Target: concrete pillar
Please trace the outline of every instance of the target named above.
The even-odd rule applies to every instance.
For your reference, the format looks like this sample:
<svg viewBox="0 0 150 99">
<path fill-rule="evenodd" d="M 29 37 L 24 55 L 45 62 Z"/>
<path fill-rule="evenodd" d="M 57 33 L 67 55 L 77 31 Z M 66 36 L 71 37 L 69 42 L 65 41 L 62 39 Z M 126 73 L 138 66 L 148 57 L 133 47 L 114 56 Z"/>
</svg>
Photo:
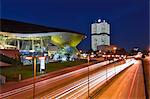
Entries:
<svg viewBox="0 0 150 99">
<path fill-rule="evenodd" d="M 43 44 L 42 37 L 40 41 L 41 52 L 43 52 Z"/>
<path fill-rule="evenodd" d="M 32 40 L 32 50 L 34 50 L 34 40 Z"/>
<path fill-rule="evenodd" d="M 20 42 L 21 41 L 17 40 L 17 49 L 20 50 Z"/>
</svg>

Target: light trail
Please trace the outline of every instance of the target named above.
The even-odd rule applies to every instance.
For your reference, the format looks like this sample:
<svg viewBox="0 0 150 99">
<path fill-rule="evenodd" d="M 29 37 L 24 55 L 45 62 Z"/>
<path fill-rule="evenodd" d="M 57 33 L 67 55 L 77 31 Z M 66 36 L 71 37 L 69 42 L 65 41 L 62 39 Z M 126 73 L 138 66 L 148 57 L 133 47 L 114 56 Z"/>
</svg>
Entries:
<svg viewBox="0 0 150 99">
<path fill-rule="evenodd" d="M 48 79 L 35 83 L 36 89 L 44 89 L 42 88 L 50 84 L 64 80 L 68 79 L 66 78 L 74 77 L 74 75 L 79 75 L 79 74 L 81 75 L 86 72 L 87 72 L 87 68 L 89 67 L 86 67 L 78 70 L 74 70 L 76 71 L 70 72 L 59 76 L 53 77 L 55 78 Z M 33 88 L 33 84 L 28 85 L 17 89 L 16 89 L 3 93 L 0 94 L 0 98 L 2 98 L 9 97 L 9 96 L 21 94 L 26 92 L 30 90 L 30 92 Z M 100 67 L 104 65 L 106 65 L 113 62 L 114 61 L 108 62 L 110 61 L 103 61 L 105 62 L 98 63 L 90 66 L 91 71 L 94 70 L 95 70 Z M 114 60 L 117 61 L 117 59 Z M 44 91 L 47 89 L 43 90 Z"/>
<path fill-rule="evenodd" d="M 86 92 L 87 94 L 88 89 L 87 91 L 88 86 L 87 83 L 88 85 L 88 80 L 85 76 L 85 78 L 83 78 L 78 81 L 72 85 L 73 84 L 69 84 L 68 87 L 66 87 L 60 88 L 57 92 L 56 89 L 53 93 L 52 91 L 52 94 L 50 93 L 43 97 L 41 98 L 49 98 L 64 99 L 64 98 L 69 99 L 76 99 L 81 96 L 85 94 Z M 112 67 L 107 69 L 107 74 L 105 70 L 103 71 L 98 72 L 90 76 L 89 82 L 90 84 L 90 89 L 94 88 L 95 87 L 101 83 L 107 82 L 106 81 L 106 73 L 107 75 L 107 80 L 111 79 L 114 76 L 126 68 L 134 64 L 135 62 L 135 60 L 132 59 L 126 60 L 126 63 L 115 67 Z M 69 86 L 69 90 L 68 88 Z"/>
<path fill-rule="evenodd" d="M 67 98 L 79 97 L 85 93 L 87 92 L 87 87 L 88 81 L 87 77 L 84 77 L 80 79 L 72 82 L 66 86 L 58 88 L 57 90 L 50 92 L 47 94 L 42 95 L 42 96 L 37 95 L 37 97 L 42 98 L 58 98 L 56 99 L 63 98 Z M 86 67 L 84 68 L 58 76 L 48 79 L 35 83 L 36 89 L 36 94 L 40 94 L 41 95 L 41 93 L 48 90 L 53 85 L 59 83 L 60 85 L 62 81 L 65 81 L 69 79 L 75 79 L 74 77 L 83 75 L 83 74 L 87 73 L 87 71 L 88 67 Z M 13 90 L 0 94 L 0 98 L 3 98 L 16 97 L 24 95 L 26 93 L 30 93 L 33 89 L 33 84 L 31 84 L 26 86 Z M 95 73 L 90 75 L 90 80 L 89 78 L 90 85 L 90 89 L 92 89 L 98 85 L 104 83 L 106 79 L 106 72 L 105 70 L 101 70 Z M 119 72 L 133 63 L 133 61 L 132 59 L 128 59 L 127 61 L 126 59 L 126 64 L 110 68 L 108 66 L 107 74 L 108 78 L 111 78 L 115 73 L 116 70 L 116 73 L 120 73 Z M 113 61 L 106 61 L 99 63 L 89 66 L 90 71 L 92 71 L 96 70 L 102 66 L 106 65 L 113 62 Z M 25 99 L 28 96 L 24 96 Z M 32 95 L 33 94 L 30 94 L 30 98 Z M 118 59 L 114 60 L 117 61 L 117 60 Z"/>
</svg>

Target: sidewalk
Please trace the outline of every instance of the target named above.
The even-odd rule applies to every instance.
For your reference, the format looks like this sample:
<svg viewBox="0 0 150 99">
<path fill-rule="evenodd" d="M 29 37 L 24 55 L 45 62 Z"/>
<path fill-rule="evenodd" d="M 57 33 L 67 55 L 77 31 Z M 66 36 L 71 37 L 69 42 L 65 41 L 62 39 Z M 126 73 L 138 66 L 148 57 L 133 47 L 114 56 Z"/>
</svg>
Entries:
<svg viewBox="0 0 150 99">
<path fill-rule="evenodd" d="M 146 90 L 146 95 L 148 99 L 150 99 L 150 56 L 145 57 L 147 58 L 142 59 L 143 63 L 144 77 L 145 84 Z"/>
</svg>

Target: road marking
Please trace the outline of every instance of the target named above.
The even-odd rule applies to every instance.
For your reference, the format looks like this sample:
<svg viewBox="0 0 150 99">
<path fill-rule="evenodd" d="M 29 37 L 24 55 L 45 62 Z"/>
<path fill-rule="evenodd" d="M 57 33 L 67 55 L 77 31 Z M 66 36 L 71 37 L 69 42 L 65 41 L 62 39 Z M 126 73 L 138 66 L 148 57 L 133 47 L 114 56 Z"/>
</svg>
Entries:
<svg viewBox="0 0 150 99">
<path fill-rule="evenodd" d="M 134 84 L 136 77 L 138 71 L 140 66 L 138 65 L 137 64 L 138 67 L 136 69 L 132 82 L 129 93 L 128 98 L 128 99 L 132 99 L 130 98 L 134 85 Z"/>
</svg>

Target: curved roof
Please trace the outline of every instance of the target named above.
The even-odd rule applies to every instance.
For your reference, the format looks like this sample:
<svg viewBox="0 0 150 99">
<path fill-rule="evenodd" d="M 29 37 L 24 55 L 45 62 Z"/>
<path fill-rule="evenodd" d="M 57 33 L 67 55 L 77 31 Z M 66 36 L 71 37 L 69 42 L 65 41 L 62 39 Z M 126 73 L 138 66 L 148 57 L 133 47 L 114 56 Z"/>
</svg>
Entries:
<svg viewBox="0 0 150 99">
<path fill-rule="evenodd" d="M 68 32 L 75 33 L 83 35 L 82 33 L 74 31 L 63 29 L 49 27 L 45 26 L 37 25 L 29 23 L 21 22 L 12 20 L 4 19 L 0 19 L 0 23 L 1 23 L 0 25 L 2 33 L 3 32 L 18 33 L 22 34 L 21 33 L 25 34 L 29 34 L 34 33 L 32 34 L 37 33 L 43 33 L 58 32 Z"/>
</svg>

